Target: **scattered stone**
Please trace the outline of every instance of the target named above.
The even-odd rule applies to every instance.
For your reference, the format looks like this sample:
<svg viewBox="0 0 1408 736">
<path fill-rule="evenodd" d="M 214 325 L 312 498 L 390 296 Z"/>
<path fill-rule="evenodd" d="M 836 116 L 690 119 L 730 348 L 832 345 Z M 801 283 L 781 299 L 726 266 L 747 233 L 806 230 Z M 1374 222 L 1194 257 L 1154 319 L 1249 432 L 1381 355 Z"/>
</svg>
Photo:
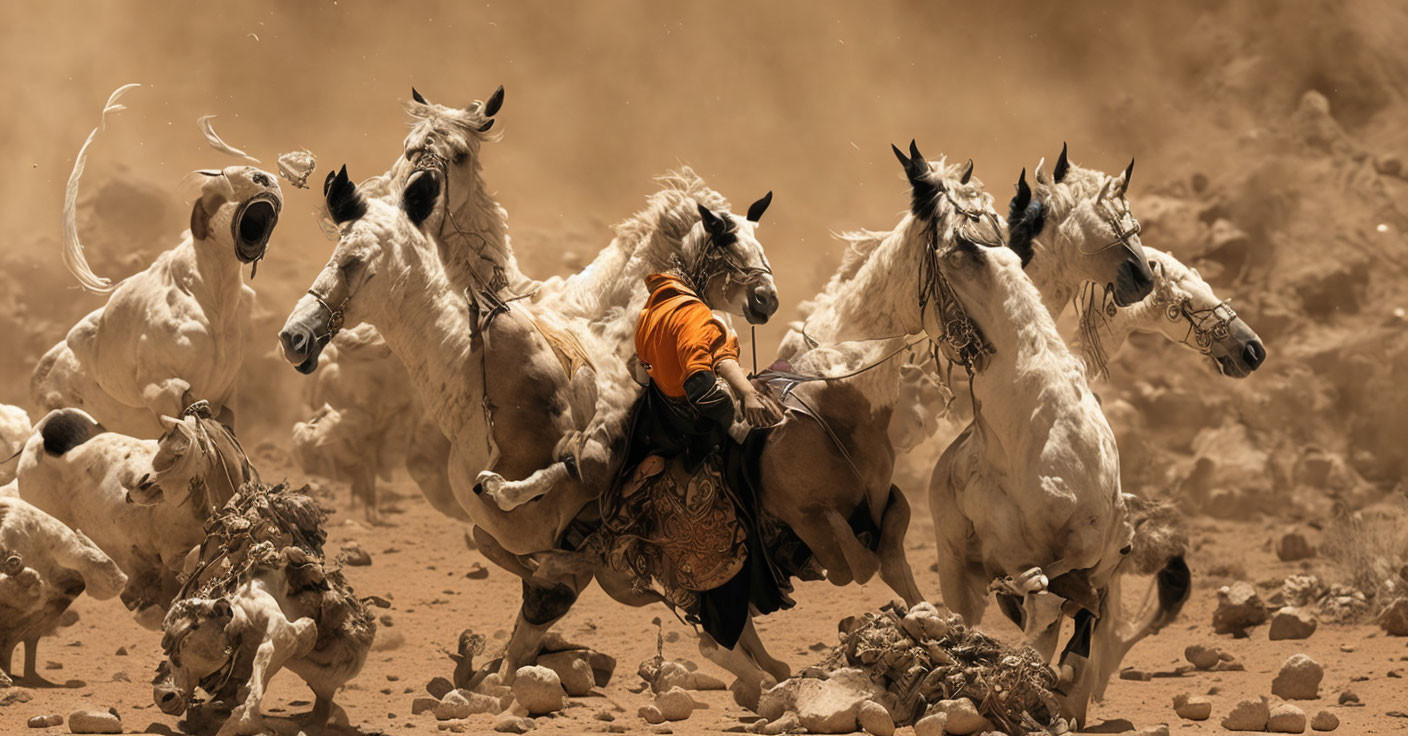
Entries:
<svg viewBox="0 0 1408 736">
<path fill-rule="evenodd" d="M 947 715 L 943 713 L 936 713 L 931 715 L 927 715 L 917 721 L 914 725 L 915 736 L 946 736 Z"/>
<path fill-rule="evenodd" d="M 615 719 L 615 715 L 608 711 L 598 711 L 592 716 L 596 720 L 607 722 L 613 722 Z"/>
<path fill-rule="evenodd" d="M 124 647 L 119 647 L 114 654 L 117 656 L 128 656 L 128 650 Z"/>
<path fill-rule="evenodd" d="M 472 715 L 486 713 L 498 713 L 501 709 L 501 704 L 498 698 L 466 690 L 460 689 L 449 692 L 433 709 L 435 719 L 442 721 L 466 718 Z"/>
<path fill-rule="evenodd" d="M 372 557 L 358 543 L 350 543 L 343 545 L 337 557 L 337 561 L 341 564 L 346 566 L 355 567 L 370 566 L 372 563 Z"/>
<path fill-rule="evenodd" d="M 1290 657 L 1283 665 L 1272 683 L 1272 695 L 1290 700 L 1300 700 L 1317 699 L 1318 689 L 1324 673 L 1323 667 L 1308 656 L 1301 652 Z"/>
<path fill-rule="evenodd" d="M 1377 618 L 1378 625 L 1391 636 L 1408 636 L 1408 597 L 1400 597 L 1391 603 Z"/>
<path fill-rule="evenodd" d="M 130 677 L 127 673 L 122 671 L 117 671 L 119 672 L 114 673 L 112 679 L 115 682 L 129 682 L 131 681 Z"/>
<path fill-rule="evenodd" d="M 539 666 L 525 666 L 518 669 L 512 686 L 512 690 L 515 700 L 526 709 L 529 715 L 540 715 L 561 710 L 564 704 L 565 694 L 559 677 L 553 670 Z"/>
<path fill-rule="evenodd" d="M 503 733 L 523 734 L 534 729 L 536 725 L 533 719 L 523 717 L 510 713 L 505 713 L 494 721 L 492 728 L 494 732 Z"/>
<path fill-rule="evenodd" d="M 1272 616 L 1269 631 L 1269 639 L 1273 641 L 1280 640 L 1299 640 L 1309 638 L 1317 629 L 1318 621 L 1312 612 L 1306 609 L 1294 607 L 1285 607 L 1280 609 Z"/>
<path fill-rule="evenodd" d="M 1310 720 L 1310 727 L 1316 731 L 1332 731 L 1338 728 L 1340 724 L 1339 718 L 1332 712 L 1328 710 L 1321 710 Z"/>
<path fill-rule="evenodd" d="M 114 710 L 82 709 L 71 713 L 67 720 L 71 734 L 122 734 L 122 722 Z"/>
<path fill-rule="evenodd" d="M 1210 717 L 1212 709 L 1212 704 L 1209 698 L 1201 696 L 1190 696 L 1186 694 L 1181 694 L 1174 697 L 1173 704 L 1176 715 L 1186 720 L 1203 721 Z"/>
<path fill-rule="evenodd" d="M 1185 648 L 1184 657 L 1199 670 L 1212 670 L 1222 659 L 1222 654 L 1216 649 L 1200 644 L 1193 644 Z"/>
<path fill-rule="evenodd" d="M 1218 592 L 1218 606 L 1214 612 L 1212 621 L 1214 632 L 1221 634 L 1230 634 L 1237 638 L 1244 638 L 1248 635 L 1246 629 L 1265 623 L 1267 616 L 1266 610 L 1254 587 L 1248 582 L 1238 582 L 1222 587 Z"/>
<path fill-rule="evenodd" d="M 1126 668 L 1120 672 L 1119 679 L 1129 681 L 1150 681 L 1154 678 L 1152 673 L 1134 668 Z"/>
<path fill-rule="evenodd" d="M 33 717 L 27 720 L 27 724 L 29 728 L 48 728 L 62 725 L 64 721 L 63 716 L 55 714 L 51 715 L 42 715 Z"/>
<path fill-rule="evenodd" d="M 892 736 L 895 730 L 895 724 L 889 712 L 881 705 L 872 700 L 861 703 L 857 711 L 857 719 L 860 726 L 864 731 L 872 736 Z"/>
<path fill-rule="evenodd" d="M 1284 562 L 1291 562 L 1309 559 L 1315 556 L 1316 550 L 1301 533 L 1293 530 L 1283 535 L 1277 542 L 1275 548 L 1278 558 Z"/>
<path fill-rule="evenodd" d="M 692 670 L 680 661 L 661 659 L 657 657 L 642 662 L 638 668 L 638 675 L 648 683 L 652 692 L 659 693 L 678 687 L 688 690 L 726 690 L 726 684 L 711 675 Z"/>
<path fill-rule="evenodd" d="M 62 670 L 63 668 L 62 663 L 54 661 L 50 661 L 45 663 L 45 669 L 54 670 Z"/>
<path fill-rule="evenodd" d="M 455 689 L 453 684 L 447 678 L 441 677 L 435 677 L 428 682 L 426 686 L 427 692 L 433 697 L 438 700 L 444 698 L 447 694 Z"/>
<path fill-rule="evenodd" d="M 571 650 L 569 651 L 555 652 L 539 656 L 537 664 L 552 670 L 557 674 L 564 690 L 570 697 L 582 697 L 588 695 L 596 684 L 594 673 L 587 659 L 587 652 L 583 650 Z"/>
<path fill-rule="evenodd" d="M 1270 717 L 1270 711 L 1266 697 L 1255 700 L 1244 700 L 1237 704 L 1232 710 L 1220 723 L 1224 729 L 1235 731 L 1265 731 Z"/>
<path fill-rule="evenodd" d="M 931 706 L 926 714 L 941 713 L 945 715 L 944 733 L 960 736 L 991 730 L 993 726 L 987 719 L 981 715 L 970 699 L 966 698 L 961 698 L 954 700 L 941 700 Z"/>
<path fill-rule="evenodd" d="M 1158 725 L 1144 728 L 1133 732 L 1134 736 L 1170 736 L 1169 726 L 1166 724 L 1160 724 Z"/>
<path fill-rule="evenodd" d="M 413 715 L 418 715 L 422 713 L 433 711 L 441 702 L 435 698 L 427 696 L 421 696 L 413 699 L 411 708 Z"/>
<path fill-rule="evenodd" d="M 1303 710 L 1296 706 L 1289 703 L 1282 703 L 1271 709 L 1269 715 L 1267 730 L 1274 733 L 1305 733 L 1307 722 L 1307 717 Z"/>
<path fill-rule="evenodd" d="M 668 721 L 680 721 L 689 718 L 695 707 L 694 701 L 684 689 L 676 687 L 659 694 L 655 698 L 654 704 L 664 719 Z"/>
<path fill-rule="evenodd" d="M 637 712 L 639 717 L 649 724 L 656 724 L 663 723 L 665 719 L 664 716 L 656 705 L 652 704 L 648 704 L 639 708 Z"/>
<path fill-rule="evenodd" d="M 487 579 L 489 572 L 481 563 L 475 562 L 470 566 L 469 570 L 465 573 L 464 578 L 475 580 Z"/>
<path fill-rule="evenodd" d="M 1361 706 L 1363 704 L 1359 696 L 1352 690 L 1346 689 L 1339 694 L 1338 699 L 1338 704 L 1343 705 Z"/>
<path fill-rule="evenodd" d="M 29 702 L 33 697 L 32 692 L 28 689 L 21 687 L 10 687 L 0 692 L 0 707 L 8 706 L 13 704 Z"/>
</svg>

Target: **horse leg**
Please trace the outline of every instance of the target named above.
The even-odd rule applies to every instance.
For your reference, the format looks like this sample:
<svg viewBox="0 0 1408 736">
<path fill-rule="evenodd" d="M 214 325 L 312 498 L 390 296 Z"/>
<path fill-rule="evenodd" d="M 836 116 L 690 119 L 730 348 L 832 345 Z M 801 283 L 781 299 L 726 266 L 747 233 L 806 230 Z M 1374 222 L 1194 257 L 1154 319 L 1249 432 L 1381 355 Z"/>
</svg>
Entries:
<svg viewBox="0 0 1408 736">
<path fill-rule="evenodd" d="M 368 462 L 364 460 L 355 468 L 351 488 L 351 495 L 354 502 L 360 502 L 364 506 L 363 511 L 367 522 L 372 525 L 378 525 L 380 521 L 376 487 L 375 468 Z"/>
<path fill-rule="evenodd" d="M 838 547 L 846 562 L 847 568 L 855 582 L 863 584 L 869 581 L 879 569 L 880 561 L 876 553 L 866 548 L 855 535 L 846 519 L 832 507 L 822 509 L 822 514 Z"/>
<path fill-rule="evenodd" d="M 1110 625 L 1115 622 L 1104 620 L 1104 614 L 1109 610 L 1107 605 L 1102 604 L 1100 617 L 1082 608 L 1076 613 L 1074 632 L 1062 654 L 1058 667 L 1058 691 L 1063 717 L 1074 720 L 1077 728 L 1084 727 L 1089 704 L 1099 667 L 1096 659 L 1101 653 L 1102 645 L 1107 647 L 1109 634 L 1115 627 Z"/>
<path fill-rule="evenodd" d="M 480 527 L 475 526 L 472 531 L 474 542 L 485 557 L 498 566 L 518 576 L 526 581 L 533 577 L 535 571 L 533 567 L 525 564 L 522 558 L 507 551 L 490 535 Z"/>
<path fill-rule="evenodd" d="M 544 495 L 558 483 L 569 478 L 567 465 L 563 462 L 554 463 L 533 473 L 526 479 L 519 481 L 509 481 L 493 471 L 482 471 L 476 479 L 475 492 L 482 495 L 502 510 L 509 511 Z"/>
<path fill-rule="evenodd" d="M 1156 633 L 1175 619 L 1188 597 L 1191 585 L 1191 575 L 1181 555 L 1170 559 L 1156 575 L 1154 584 L 1157 600 L 1144 608 L 1136 618 L 1127 624 L 1123 623 L 1124 615 L 1120 593 L 1123 573 L 1117 571 L 1112 578 L 1106 600 L 1109 636 L 1098 639 L 1095 654 L 1092 659 L 1095 665 L 1092 675 L 1091 696 L 1098 701 L 1103 699 L 1104 691 L 1109 681 L 1130 649 L 1143 638 Z"/>
<path fill-rule="evenodd" d="M 740 636 L 739 645 L 757 665 L 770 675 L 775 681 L 780 682 L 792 677 L 790 667 L 785 663 L 772 657 L 767 651 L 758 634 L 751 616 L 750 616 Z"/>
<path fill-rule="evenodd" d="M 523 581 L 523 602 L 501 664 L 500 674 L 503 684 L 511 684 L 519 668 L 535 661 L 544 636 L 556 622 L 566 615 L 581 592 L 594 578 L 596 565 L 588 554 L 573 552 L 548 552 L 536 555 L 540 565 L 531 577 Z"/>
<path fill-rule="evenodd" d="M 1062 620 L 1062 599 L 1046 591 L 1040 591 L 1026 596 L 1024 609 L 1025 619 L 1024 633 L 1029 645 L 1040 654 L 1044 662 L 1051 663 L 1056 651 Z"/>
<path fill-rule="evenodd" d="M 937 568 L 940 578 L 940 590 L 945 607 L 962 617 L 967 626 L 977 626 L 981 623 L 987 603 L 987 575 L 982 566 L 968 562 L 969 540 L 976 538 L 970 522 L 959 513 L 956 501 L 956 490 L 951 471 L 953 460 L 952 447 L 940 457 L 931 477 L 930 490 L 930 508 L 936 535 Z"/>
<path fill-rule="evenodd" d="M 911 510 L 906 498 L 897 486 L 891 485 L 889 497 L 880 524 L 881 530 L 878 551 L 880 564 L 879 573 L 882 580 L 910 606 L 916 605 L 923 600 L 904 549 L 904 541 L 911 515 Z"/>
<path fill-rule="evenodd" d="M 428 502 L 439 512 L 448 517 L 467 523 L 473 521 L 456 499 L 450 482 L 449 463 L 451 444 L 438 427 L 427 417 L 422 417 L 414 428 L 406 452 L 405 464 L 407 470 Z"/>
<path fill-rule="evenodd" d="M 738 646 L 733 649 L 726 649 L 720 645 L 708 634 L 700 630 L 698 644 L 701 655 L 735 676 L 735 682 L 730 686 L 735 702 L 748 710 L 756 712 L 763 689 L 776 685 L 776 680 L 757 663 L 744 649 L 741 638 Z"/>
</svg>

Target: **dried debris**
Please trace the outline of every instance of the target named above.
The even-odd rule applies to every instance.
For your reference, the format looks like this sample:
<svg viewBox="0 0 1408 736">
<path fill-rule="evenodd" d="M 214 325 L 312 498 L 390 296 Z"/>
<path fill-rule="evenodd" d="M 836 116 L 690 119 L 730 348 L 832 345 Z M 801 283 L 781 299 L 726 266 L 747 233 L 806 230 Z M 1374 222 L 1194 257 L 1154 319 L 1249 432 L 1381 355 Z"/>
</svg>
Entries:
<svg viewBox="0 0 1408 736">
<path fill-rule="evenodd" d="M 306 149 L 302 149 L 279 155 L 277 159 L 278 173 L 286 180 L 296 188 L 304 189 L 308 188 L 307 181 L 316 167 L 316 156 Z"/>
</svg>

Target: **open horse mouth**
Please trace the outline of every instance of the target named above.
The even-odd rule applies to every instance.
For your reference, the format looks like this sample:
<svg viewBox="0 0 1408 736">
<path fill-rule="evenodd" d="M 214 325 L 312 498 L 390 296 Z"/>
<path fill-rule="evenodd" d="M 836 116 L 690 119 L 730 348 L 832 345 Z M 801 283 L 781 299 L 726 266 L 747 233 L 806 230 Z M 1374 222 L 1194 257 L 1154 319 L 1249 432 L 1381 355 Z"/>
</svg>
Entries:
<svg viewBox="0 0 1408 736">
<path fill-rule="evenodd" d="M 412 222 L 419 226 L 433 211 L 438 201 L 442 188 L 441 182 L 444 176 L 442 159 L 434 154 L 424 154 L 417 158 L 415 169 L 407 179 L 402 198 L 403 209 Z"/>
<path fill-rule="evenodd" d="M 246 201 L 236 213 L 233 223 L 233 232 L 237 256 L 241 262 L 248 263 L 263 258 L 280 212 L 281 202 L 272 194 L 260 194 Z"/>
</svg>

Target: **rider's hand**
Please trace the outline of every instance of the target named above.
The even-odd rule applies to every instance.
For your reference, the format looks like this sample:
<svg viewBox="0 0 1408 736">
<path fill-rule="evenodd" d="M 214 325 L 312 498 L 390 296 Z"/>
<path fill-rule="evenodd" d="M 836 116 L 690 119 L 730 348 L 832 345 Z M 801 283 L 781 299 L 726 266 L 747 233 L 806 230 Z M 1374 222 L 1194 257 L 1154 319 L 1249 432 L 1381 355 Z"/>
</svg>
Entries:
<svg viewBox="0 0 1408 736">
<path fill-rule="evenodd" d="M 782 419 L 782 412 L 780 408 L 771 398 L 756 390 L 750 390 L 743 398 L 743 412 L 745 419 L 750 426 L 757 428 L 775 425 Z"/>
</svg>

